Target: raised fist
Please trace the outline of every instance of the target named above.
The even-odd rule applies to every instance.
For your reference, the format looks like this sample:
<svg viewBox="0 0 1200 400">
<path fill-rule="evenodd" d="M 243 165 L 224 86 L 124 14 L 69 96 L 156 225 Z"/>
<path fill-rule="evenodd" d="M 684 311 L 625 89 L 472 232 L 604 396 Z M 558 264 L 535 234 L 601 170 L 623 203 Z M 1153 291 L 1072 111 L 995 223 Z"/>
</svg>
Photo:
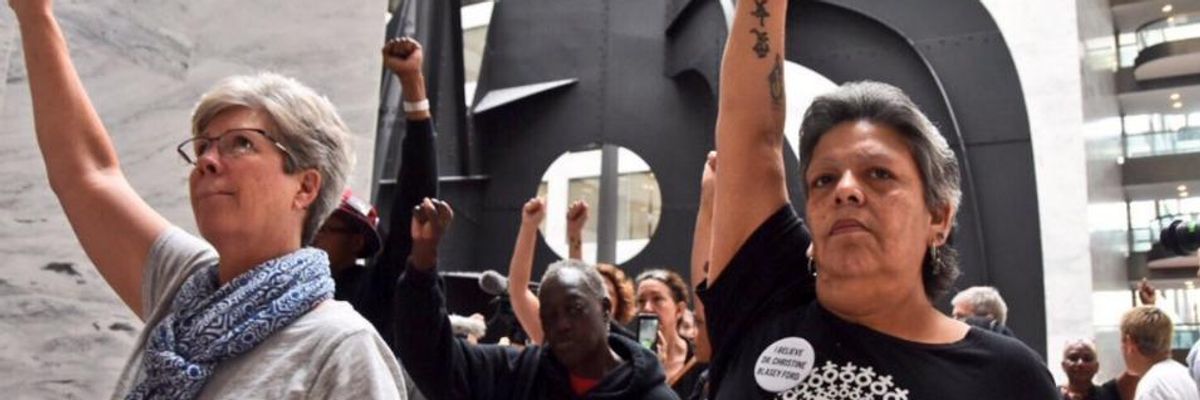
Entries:
<svg viewBox="0 0 1200 400">
<path fill-rule="evenodd" d="M 546 209 L 544 200 L 540 198 L 536 197 L 527 201 L 522 208 L 522 223 L 525 224 L 540 225 L 545 217 Z"/>
<path fill-rule="evenodd" d="M 567 223 L 568 235 L 577 235 L 581 233 L 584 226 L 588 220 L 589 206 L 587 202 L 583 200 L 578 200 L 570 204 L 567 215 Z"/>
<path fill-rule="evenodd" d="M 431 269 L 436 266 L 437 254 L 437 247 L 443 234 L 447 231 L 453 219 L 453 211 L 449 204 L 443 201 L 436 199 L 425 198 L 422 202 L 414 208 L 411 224 L 411 234 L 413 242 L 410 256 L 413 266 L 423 270 Z"/>
<path fill-rule="evenodd" d="M 403 77 L 409 75 L 420 74 L 423 60 L 423 53 L 421 45 L 413 39 L 408 37 L 389 39 L 385 44 L 382 49 L 384 63 L 386 67 L 398 76 Z"/>
</svg>

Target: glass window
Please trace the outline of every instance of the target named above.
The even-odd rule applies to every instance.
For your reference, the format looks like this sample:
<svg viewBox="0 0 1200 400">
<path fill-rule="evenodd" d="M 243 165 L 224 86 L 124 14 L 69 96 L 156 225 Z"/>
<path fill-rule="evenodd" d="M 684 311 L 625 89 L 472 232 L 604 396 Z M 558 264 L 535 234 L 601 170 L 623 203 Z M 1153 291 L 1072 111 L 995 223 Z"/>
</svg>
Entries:
<svg viewBox="0 0 1200 400">
<path fill-rule="evenodd" d="M 488 25 L 484 25 L 479 27 L 468 29 L 463 31 L 463 60 L 464 82 L 474 82 L 478 81 L 483 56 L 486 44 L 486 40 Z"/>
<path fill-rule="evenodd" d="M 1124 128 L 1127 135 L 1139 134 L 1151 131 L 1151 120 L 1150 115 L 1144 114 L 1140 114 L 1138 115 L 1132 115 L 1124 116 L 1123 119 Z"/>
<path fill-rule="evenodd" d="M 1133 228 L 1144 228 L 1149 227 L 1153 220 L 1157 217 L 1155 201 L 1134 201 L 1130 203 L 1130 226 Z"/>
<path fill-rule="evenodd" d="M 653 173 L 647 172 L 620 174 L 619 181 L 620 187 L 618 191 L 619 200 L 618 217 L 618 240 L 649 239 L 655 230 L 661 211 L 659 188 Z"/>
</svg>

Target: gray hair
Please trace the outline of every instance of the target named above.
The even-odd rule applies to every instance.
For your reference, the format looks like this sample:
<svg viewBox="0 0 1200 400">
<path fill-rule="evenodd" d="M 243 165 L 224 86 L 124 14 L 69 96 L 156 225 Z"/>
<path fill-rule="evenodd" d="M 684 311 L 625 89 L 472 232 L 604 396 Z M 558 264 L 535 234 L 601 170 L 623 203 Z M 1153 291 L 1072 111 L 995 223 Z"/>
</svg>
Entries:
<svg viewBox="0 0 1200 400">
<path fill-rule="evenodd" d="M 998 291 L 994 288 L 989 286 L 974 286 L 961 291 L 954 296 L 951 301 L 952 305 L 965 304 L 971 305 L 974 316 L 991 318 L 1001 324 L 1006 324 L 1008 307 Z"/>
<path fill-rule="evenodd" d="M 270 132 L 272 137 L 289 150 L 284 166 L 284 172 L 290 174 L 312 168 L 317 170 L 321 177 L 322 183 L 317 196 L 306 215 L 302 231 L 302 243 L 306 245 L 311 242 L 322 223 L 337 207 L 348 176 L 354 164 L 354 156 L 351 150 L 349 130 L 328 99 L 294 79 L 273 73 L 261 73 L 254 75 L 235 76 L 224 79 L 202 96 L 193 113 L 192 120 L 192 136 L 200 135 L 210 122 L 221 113 L 235 107 L 245 107 L 266 112 L 277 126 L 279 132 Z"/>
<path fill-rule="evenodd" d="M 540 281 L 543 284 L 553 278 L 557 278 L 563 271 L 570 270 L 578 270 L 583 276 L 583 287 L 587 294 L 594 297 L 598 300 L 608 298 L 608 294 L 604 284 L 604 279 L 595 266 L 579 260 L 567 259 L 550 264 Z"/>
<path fill-rule="evenodd" d="M 800 176 L 806 176 L 815 149 L 821 137 L 838 124 L 863 120 L 886 125 L 900 133 L 907 144 L 922 179 L 926 206 L 931 213 L 936 213 L 939 208 L 948 206 L 957 211 L 961 196 L 960 169 L 957 159 L 945 139 L 909 97 L 896 87 L 878 82 L 863 81 L 844 84 L 835 91 L 816 98 L 806 112 L 800 128 Z M 957 251 L 947 244 L 936 250 L 937 257 L 926 256 L 922 266 L 922 279 L 926 296 L 932 301 L 948 291 L 959 274 Z"/>
</svg>

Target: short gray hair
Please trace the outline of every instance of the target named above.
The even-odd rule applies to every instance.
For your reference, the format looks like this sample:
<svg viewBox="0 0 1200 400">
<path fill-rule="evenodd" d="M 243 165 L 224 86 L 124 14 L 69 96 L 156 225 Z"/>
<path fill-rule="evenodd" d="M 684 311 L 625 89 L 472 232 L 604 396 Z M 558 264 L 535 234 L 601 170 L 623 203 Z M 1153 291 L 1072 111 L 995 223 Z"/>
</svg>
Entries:
<svg viewBox="0 0 1200 400">
<path fill-rule="evenodd" d="M 961 291 L 954 296 L 951 301 L 951 305 L 966 304 L 971 306 L 973 315 L 979 317 L 988 317 L 1002 324 L 1006 323 L 1008 307 L 1000 294 L 994 287 L 986 286 L 974 286 Z"/>
<path fill-rule="evenodd" d="M 202 96 L 192 115 L 192 136 L 200 135 L 210 122 L 221 113 L 235 107 L 245 107 L 266 112 L 277 126 L 279 132 L 271 132 L 272 138 L 280 142 L 289 152 L 283 171 L 289 174 L 311 168 L 316 169 L 322 178 L 321 187 L 305 218 L 301 239 L 304 245 L 310 244 L 323 221 L 338 207 L 341 195 L 354 162 L 354 156 L 351 150 L 349 129 L 338 114 L 333 104 L 325 97 L 294 79 L 277 74 L 264 72 L 253 75 L 234 76 L 222 80 Z"/>
<path fill-rule="evenodd" d="M 543 284 L 553 278 L 557 278 L 563 271 L 570 270 L 576 270 L 583 274 L 584 288 L 588 295 L 593 296 L 598 300 L 608 298 L 608 294 L 604 284 L 604 279 L 595 266 L 579 260 L 567 259 L 550 264 L 540 281 Z"/>
<path fill-rule="evenodd" d="M 817 97 L 805 113 L 800 130 L 800 174 L 806 176 L 815 149 L 821 137 L 838 124 L 863 120 L 888 126 L 900 133 L 907 144 L 922 179 L 926 206 L 931 213 L 942 207 L 949 206 L 951 210 L 958 210 L 961 196 L 960 168 L 954 153 L 936 127 L 899 88 L 879 82 L 863 81 L 846 83 L 833 92 Z M 959 274 L 957 251 L 950 246 L 943 246 L 937 250 L 937 257 L 926 256 L 922 266 L 922 278 L 927 299 L 934 300 L 948 291 Z"/>
</svg>

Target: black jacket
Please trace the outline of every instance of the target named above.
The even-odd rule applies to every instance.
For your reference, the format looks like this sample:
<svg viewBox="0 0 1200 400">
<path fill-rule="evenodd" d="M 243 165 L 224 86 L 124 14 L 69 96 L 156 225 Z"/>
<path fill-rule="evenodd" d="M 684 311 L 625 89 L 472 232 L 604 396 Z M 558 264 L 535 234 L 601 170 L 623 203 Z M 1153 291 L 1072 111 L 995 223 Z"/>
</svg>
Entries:
<svg viewBox="0 0 1200 400">
<path fill-rule="evenodd" d="M 610 334 L 608 341 L 611 347 L 624 362 L 601 379 L 597 386 L 581 397 L 573 395 L 567 369 L 548 351 L 539 346 L 529 346 L 523 349 L 491 345 L 473 345 L 453 337 L 445 306 L 444 281 L 434 272 L 422 272 L 409 268 L 400 277 L 397 290 L 397 319 L 396 349 L 403 364 L 423 394 L 430 400 L 456 399 L 679 399 L 665 382 L 665 376 L 655 354 L 622 335 Z"/>
<path fill-rule="evenodd" d="M 358 312 L 371 322 L 384 340 L 395 353 L 394 339 L 395 325 L 394 296 L 395 284 L 403 268 L 412 246 L 410 227 L 413 207 L 417 205 L 426 197 L 435 198 L 438 192 L 438 173 L 436 155 L 436 134 L 432 119 L 419 120 L 406 120 L 404 135 L 400 149 L 400 163 L 396 176 L 395 194 L 391 197 L 390 205 L 384 209 L 381 215 L 389 232 L 379 232 L 383 237 L 382 249 L 378 256 L 369 260 L 365 268 L 341 275 L 342 282 L 338 282 L 338 293 L 343 293 Z"/>
</svg>

